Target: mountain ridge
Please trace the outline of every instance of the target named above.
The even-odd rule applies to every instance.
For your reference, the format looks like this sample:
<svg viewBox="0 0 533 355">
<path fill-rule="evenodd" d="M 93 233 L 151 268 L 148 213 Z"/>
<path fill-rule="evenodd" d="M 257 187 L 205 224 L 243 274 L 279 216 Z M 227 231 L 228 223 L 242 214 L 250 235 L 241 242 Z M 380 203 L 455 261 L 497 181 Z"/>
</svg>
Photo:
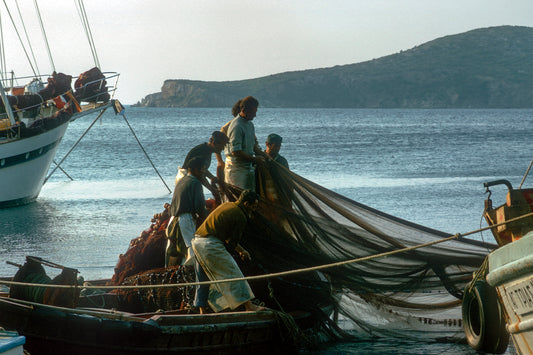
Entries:
<svg viewBox="0 0 533 355">
<path fill-rule="evenodd" d="M 257 97 L 262 107 L 357 108 L 533 108 L 533 28 L 520 26 L 499 26 L 473 30 L 459 34 L 442 37 L 397 53 L 363 62 L 316 69 L 310 69 L 280 73 L 252 79 L 219 82 L 176 79 L 165 80 L 161 92 L 148 95 L 135 105 L 147 107 L 229 107 L 238 99 L 248 95 Z"/>
</svg>

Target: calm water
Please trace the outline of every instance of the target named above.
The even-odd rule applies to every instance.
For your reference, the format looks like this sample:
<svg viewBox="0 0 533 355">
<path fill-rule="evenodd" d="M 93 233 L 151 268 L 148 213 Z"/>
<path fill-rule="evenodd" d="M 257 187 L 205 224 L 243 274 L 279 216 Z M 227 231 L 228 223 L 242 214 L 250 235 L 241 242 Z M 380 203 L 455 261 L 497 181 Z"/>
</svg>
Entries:
<svg viewBox="0 0 533 355">
<path fill-rule="evenodd" d="M 479 229 L 485 196 L 482 182 L 506 178 L 517 188 L 533 156 L 530 144 L 530 128 L 533 122 L 533 110 L 441 110 L 273 109 L 260 108 L 255 122 L 257 137 L 262 144 L 269 133 L 278 133 L 284 137 L 282 152 L 295 172 L 352 199 L 388 213 L 451 234 Z M 122 117 L 107 112 L 94 126 L 62 165 L 74 182 L 58 170 L 44 187 L 37 202 L 23 207 L 0 210 L 0 276 L 12 276 L 17 270 L 4 261 L 23 263 L 26 255 L 39 256 L 51 261 L 78 269 L 86 279 L 109 278 L 120 254 L 126 251 L 130 240 L 149 227 L 151 216 L 163 210 L 163 204 L 170 201 L 171 195 L 152 168 Z M 127 108 L 126 116 L 167 185 L 172 189 L 175 172 L 190 148 L 204 141 L 230 118 L 229 109 L 165 109 Z M 467 346 L 453 344 L 381 343 L 357 343 L 341 344 L 327 349 L 327 353 L 473 354 Z M 62 143 L 56 161 L 60 160 L 91 123 L 92 118 L 84 117 L 71 124 Z M 503 202 L 505 187 L 494 188 L 493 199 L 496 205 Z M 493 241 L 490 233 L 476 234 L 473 238 Z M 532 186 L 533 182 L 529 178 L 524 185 Z"/>
</svg>

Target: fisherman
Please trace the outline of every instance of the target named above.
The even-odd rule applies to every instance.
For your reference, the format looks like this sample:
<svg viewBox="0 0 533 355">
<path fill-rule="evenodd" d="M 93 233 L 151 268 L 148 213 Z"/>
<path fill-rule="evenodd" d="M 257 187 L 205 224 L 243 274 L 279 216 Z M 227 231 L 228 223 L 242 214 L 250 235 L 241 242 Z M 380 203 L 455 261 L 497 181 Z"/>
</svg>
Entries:
<svg viewBox="0 0 533 355">
<path fill-rule="evenodd" d="M 257 190 L 265 199 L 274 203 L 279 206 L 284 206 L 290 209 L 291 207 L 290 198 L 288 194 L 290 190 L 281 176 L 283 173 L 277 165 L 278 164 L 289 170 L 289 165 L 286 159 L 279 154 L 282 144 L 282 137 L 277 134 L 273 133 L 268 135 L 266 142 L 266 147 L 265 152 L 268 160 L 276 163 L 266 164 L 257 168 L 256 181 Z M 284 223 L 282 221 L 286 220 L 283 215 L 283 210 L 276 208 L 263 212 L 272 220 L 279 224 Z"/>
<path fill-rule="evenodd" d="M 255 129 L 252 121 L 256 115 L 259 104 L 258 100 L 249 95 L 240 102 L 240 112 L 231 122 L 227 130 L 227 135 L 230 142 L 226 145 L 225 152 L 226 158 L 224 176 L 226 183 L 234 185 L 243 189 L 255 189 L 255 174 L 253 164 L 262 164 L 265 159 L 262 152 L 256 142 L 255 133 Z"/>
<path fill-rule="evenodd" d="M 237 100 L 231 109 L 232 119 L 227 122 L 223 127 L 221 127 L 220 131 L 226 135 L 227 135 L 228 129 L 234 117 L 235 117 L 239 114 L 240 110 L 240 105 L 242 101 L 242 99 Z M 224 159 L 222 157 L 221 152 L 215 152 L 215 154 L 217 161 L 217 177 L 223 181 L 225 165 Z"/>
<path fill-rule="evenodd" d="M 243 260 L 251 260 L 250 254 L 239 243 L 246 225 L 252 214 L 257 209 L 259 202 L 259 195 L 251 190 L 243 190 L 237 202 L 227 202 L 217 207 L 197 230 L 191 245 L 194 251 L 196 276 L 198 281 L 218 280 L 244 277 L 236 262 L 227 250 L 235 250 Z M 242 305 L 246 311 L 256 311 L 265 309 L 255 305 L 251 301 L 254 295 L 247 281 L 243 280 L 229 283 L 218 283 L 212 285 L 219 297 L 215 299 L 210 299 L 212 308 L 216 311 L 229 308 L 233 310 Z M 199 308 L 200 314 L 205 314 L 207 310 L 209 294 L 209 285 L 201 285 L 196 287 L 195 306 Z"/>
<path fill-rule="evenodd" d="M 178 264 L 187 265 L 192 265 L 193 261 L 193 253 L 191 247 L 191 242 L 197 227 L 197 221 L 202 222 L 208 214 L 205 206 L 206 204 L 201 181 L 205 178 L 207 168 L 205 160 L 198 156 L 188 160 L 188 174 L 179 180 L 175 187 L 170 209 L 171 218 L 167 228 L 167 235 L 168 239 L 165 257 L 165 267 L 173 266 Z"/>
<path fill-rule="evenodd" d="M 289 165 L 286 159 L 282 156 L 279 153 L 282 143 L 282 137 L 277 134 L 273 133 L 268 135 L 266 142 L 266 147 L 265 152 L 270 159 L 278 163 L 283 166 L 287 169 L 289 169 Z"/>
<path fill-rule="evenodd" d="M 207 168 L 205 175 L 202 180 L 202 184 L 207 188 L 215 195 L 216 193 L 212 185 L 216 183 L 224 184 L 224 176 L 217 170 L 217 178 L 208 170 L 211 163 L 211 159 L 212 153 L 220 155 L 220 153 L 228 142 L 228 138 L 225 133 L 218 131 L 214 131 L 211 136 L 208 143 L 203 143 L 196 146 L 190 150 L 186 157 L 182 166 L 178 168 L 178 173 L 176 177 L 176 185 L 180 179 L 187 175 L 188 171 L 187 171 L 190 160 L 195 157 L 199 157 L 204 160 Z M 208 183 L 206 177 L 211 180 L 211 184 Z"/>
</svg>

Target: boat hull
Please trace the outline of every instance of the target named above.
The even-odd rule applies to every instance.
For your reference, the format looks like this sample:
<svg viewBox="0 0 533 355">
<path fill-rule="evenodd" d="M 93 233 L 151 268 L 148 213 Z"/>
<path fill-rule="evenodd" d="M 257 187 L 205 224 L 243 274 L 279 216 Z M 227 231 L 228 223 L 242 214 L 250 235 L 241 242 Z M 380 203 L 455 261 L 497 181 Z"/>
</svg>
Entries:
<svg viewBox="0 0 533 355">
<path fill-rule="evenodd" d="M 40 192 L 50 166 L 56 153 L 60 142 L 68 126 L 69 120 L 58 126 L 41 134 L 18 140 L 9 142 L 0 143 L 0 180 L 3 184 L 0 188 L 0 208 L 26 204 L 36 199 Z"/>
<path fill-rule="evenodd" d="M 103 311 L 97 316 L 89 314 L 78 314 L 44 305 L 33 305 L 21 304 L 15 300 L 0 298 L 0 326 L 17 331 L 26 337 L 25 349 L 32 354 L 46 353 L 51 354 L 119 354 L 216 353 L 216 354 L 297 352 L 297 348 L 288 335 L 288 331 L 280 320 L 279 315 L 272 311 L 254 312 L 240 312 L 202 315 L 198 314 L 156 315 L 146 319 L 126 315 L 122 319 L 113 313 L 109 313 L 107 318 Z"/>
<path fill-rule="evenodd" d="M 507 317 L 507 329 L 512 338 L 516 348 L 523 354 L 529 354 L 533 353 L 533 232 L 530 232 L 522 238 L 497 249 L 489 255 L 489 272 L 486 279 L 489 284 L 496 288 L 501 305 L 504 307 Z"/>
</svg>

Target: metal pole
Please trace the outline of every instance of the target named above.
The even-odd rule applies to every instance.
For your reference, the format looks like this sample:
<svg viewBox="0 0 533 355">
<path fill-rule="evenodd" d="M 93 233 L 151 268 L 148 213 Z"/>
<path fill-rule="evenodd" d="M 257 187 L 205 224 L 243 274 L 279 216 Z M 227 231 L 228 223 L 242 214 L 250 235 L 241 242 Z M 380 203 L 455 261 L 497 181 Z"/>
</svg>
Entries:
<svg viewBox="0 0 533 355">
<path fill-rule="evenodd" d="M 11 125 L 15 125 L 16 123 L 12 109 L 10 105 L 6 94 L 5 93 L 3 85 L 1 79 L 0 82 L 0 94 L 7 114 L 10 121 Z"/>
<path fill-rule="evenodd" d="M 521 188 L 533 164 L 533 159 L 530 163 L 528 168 L 519 186 L 519 190 Z"/>
</svg>

